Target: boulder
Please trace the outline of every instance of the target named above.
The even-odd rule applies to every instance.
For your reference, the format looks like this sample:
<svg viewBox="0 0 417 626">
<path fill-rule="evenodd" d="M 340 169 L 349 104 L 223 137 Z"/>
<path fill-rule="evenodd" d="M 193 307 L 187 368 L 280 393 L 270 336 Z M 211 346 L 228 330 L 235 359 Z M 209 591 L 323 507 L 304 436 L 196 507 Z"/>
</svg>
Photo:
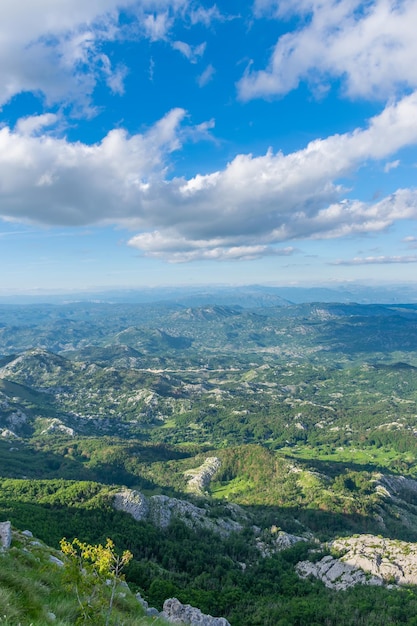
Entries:
<svg viewBox="0 0 417 626">
<path fill-rule="evenodd" d="M 169 598 L 164 603 L 162 615 L 170 624 L 189 626 L 230 626 L 230 624 L 224 617 L 211 617 L 213 616 L 203 614 L 200 609 L 187 605 L 182 604 L 177 598 Z"/>
<path fill-rule="evenodd" d="M 0 547 L 7 549 L 10 547 L 12 538 L 11 524 L 10 521 L 8 521 L 0 523 Z"/>
</svg>

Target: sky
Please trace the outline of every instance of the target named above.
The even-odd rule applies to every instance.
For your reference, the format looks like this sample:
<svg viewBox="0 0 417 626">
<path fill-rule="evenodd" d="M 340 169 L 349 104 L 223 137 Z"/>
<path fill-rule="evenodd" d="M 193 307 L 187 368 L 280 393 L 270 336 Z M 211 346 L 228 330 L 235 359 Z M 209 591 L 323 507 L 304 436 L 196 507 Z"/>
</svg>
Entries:
<svg viewBox="0 0 417 626">
<path fill-rule="evenodd" d="M 375 282 L 416 282 L 417 258 L 417 0 L 222 0 L 218 2 L 181 0 L 1 0 L 0 15 L 0 293 L 43 292 L 197 284 L 336 284 L 348 281 Z"/>
</svg>

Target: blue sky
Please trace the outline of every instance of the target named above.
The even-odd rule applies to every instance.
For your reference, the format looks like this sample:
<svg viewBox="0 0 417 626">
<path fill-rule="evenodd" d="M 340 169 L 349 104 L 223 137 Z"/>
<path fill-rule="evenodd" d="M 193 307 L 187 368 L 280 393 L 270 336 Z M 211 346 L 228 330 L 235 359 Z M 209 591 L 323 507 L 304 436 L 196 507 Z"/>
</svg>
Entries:
<svg viewBox="0 0 417 626">
<path fill-rule="evenodd" d="M 0 3 L 0 293 L 137 287 L 170 284 L 232 283 L 319 284 L 349 281 L 414 282 L 417 263 L 417 42 L 417 0 L 270 0 L 203 2 L 188 0 L 19 0 Z"/>
</svg>

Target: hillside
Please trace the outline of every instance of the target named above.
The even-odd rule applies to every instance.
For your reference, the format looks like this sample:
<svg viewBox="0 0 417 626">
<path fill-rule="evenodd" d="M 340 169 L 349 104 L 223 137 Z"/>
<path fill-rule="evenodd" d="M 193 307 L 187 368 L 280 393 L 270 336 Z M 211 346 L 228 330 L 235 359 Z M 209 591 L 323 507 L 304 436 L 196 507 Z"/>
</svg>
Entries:
<svg viewBox="0 0 417 626">
<path fill-rule="evenodd" d="M 134 559 L 126 571 L 128 583 L 159 611 L 169 596 L 199 608 L 206 614 L 224 616 L 232 626 L 347 625 L 412 623 L 414 595 L 403 590 L 414 583 L 414 561 L 404 563 L 402 554 L 414 555 L 417 529 L 417 377 L 417 305 L 308 302 L 251 308 L 219 302 L 197 306 L 181 304 L 148 305 L 91 304 L 3 307 L 0 319 L 0 519 L 9 519 L 16 528 L 30 528 L 41 541 L 58 549 L 62 536 L 97 544 L 111 537 L 120 550 L 131 550 Z M 378 579 L 377 564 L 397 560 L 407 577 L 387 565 Z M 363 537 L 359 559 L 349 553 L 355 536 Z M 344 582 L 336 588 L 331 581 L 339 576 Z"/>
</svg>

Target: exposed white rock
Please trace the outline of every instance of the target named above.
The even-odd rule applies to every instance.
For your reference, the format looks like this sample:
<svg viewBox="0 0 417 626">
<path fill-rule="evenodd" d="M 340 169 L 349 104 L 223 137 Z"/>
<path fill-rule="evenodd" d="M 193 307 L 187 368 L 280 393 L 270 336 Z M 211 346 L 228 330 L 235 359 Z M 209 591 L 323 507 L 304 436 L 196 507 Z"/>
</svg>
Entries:
<svg viewBox="0 0 417 626">
<path fill-rule="evenodd" d="M 330 544 L 333 550 L 337 551 L 343 555 L 339 558 L 327 556 L 315 563 L 305 561 L 297 564 L 296 569 L 300 577 L 307 577 L 311 575 L 323 581 L 326 586 L 337 590 L 344 589 L 358 584 L 385 585 L 383 584 L 417 585 L 417 544 L 370 535 L 358 535 L 352 537 L 337 539 Z"/>
<path fill-rule="evenodd" d="M 359 535 L 361 536 L 339 539 L 333 542 L 332 547 L 337 550 L 344 553 L 341 560 L 354 567 L 359 567 L 366 572 L 379 577 L 386 582 L 394 582 L 398 584 L 417 585 L 417 544 L 370 535 Z"/>
<path fill-rule="evenodd" d="M 10 547 L 12 538 L 11 524 L 9 520 L 4 522 L 0 523 L 0 548 L 8 549 Z"/>
<path fill-rule="evenodd" d="M 299 562 L 296 566 L 296 570 L 300 577 L 305 578 L 312 576 L 319 579 L 329 588 L 337 590 L 344 590 L 357 584 L 382 585 L 383 583 L 382 579 L 377 577 L 367 577 L 365 573 L 360 569 L 330 556 L 327 556 L 315 563 L 308 561 Z"/>
<path fill-rule="evenodd" d="M 276 551 L 281 551 L 287 549 L 291 547 L 296 543 L 303 541 L 308 541 L 305 537 L 298 536 L 287 533 L 283 531 L 278 531 L 277 535 L 274 543 Z"/>
<path fill-rule="evenodd" d="M 208 457 L 200 467 L 186 472 L 186 477 L 190 478 L 187 484 L 189 491 L 198 494 L 204 494 L 212 479 L 215 474 L 219 469 L 221 465 L 220 459 L 216 457 Z"/>
<path fill-rule="evenodd" d="M 164 601 L 162 616 L 171 624 L 191 626 L 230 626 L 230 623 L 224 617 L 211 617 L 213 616 L 203 614 L 200 610 L 189 605 L 185 605 L 181 603 L 175 598 L 171 598 Z"/>
<path fill-rule="evenodd" d="M 49 555 L 49 560 L 52 564 L 53 563 L 59 567 L 64 567 L 64 562 L 60 559 L 52 555 Z"/>
<path fill-rule="evenodd" d="M 28 417 L 27 416 L 24 412 L 19 409 L 17 409 L 17 410 L 11 413 L 7 416 L 7 421 L 11 430 L 15 428 L 17 428 L 17 429 L 28 421 Z"/>
<path fill-rule="evenodd" d="M 11 430 L 9 429 L 3 429 L 1 432 L 1 437 L 9 439 L 15 439 L 19 438 L 18 435 Z"/>
<path fill-rule="evenodd" d="M 376 486 L 382 486 L 390 496 L 395 498 L 397 496 L 403 491 L 408 491 L 417 494 L 417 481 L 403 476 L 381 475 L 381 476 Z"/>
<path fill-rule="evenodd" d="M 137 522 L 147 518 L 149 510 L 149 505 L 146 497 L 138 491 L 127 489 L 118 493 L 114 497 L 113 504 L 116 509 L 129 513 Z"/>
<path fill-rule="evenodd" d="M 124 511 L 132 515 L 137 521 L 146 520 L 161 528 L 167 528 L 173 518 L 178 518 L 191 528 L 206 528 L 225 536 L 234 531 L 239 531 L 243 528 L 240 523 L 232 519 L 217 518 L 213 519 L 208 517 L 207 510 L 186 501 L 162 495 L 157 495 L 147 498 L 138 491 L 127 489 L 115 494 L 113 504 L 116 509 Z M 229 508 L 236 515 L 239 509 L 235 506 Z"/>
<path fill-rule="evenodd" d="M 68 427 L 64 424 L 58 419 L 54 417 L 51 422 L 46 429 L 42 430 L 40 434 L 46 434 L 56 432 L 61 432 L 70 436 L 74 436 L 74 429 Z"/>
</svg>

